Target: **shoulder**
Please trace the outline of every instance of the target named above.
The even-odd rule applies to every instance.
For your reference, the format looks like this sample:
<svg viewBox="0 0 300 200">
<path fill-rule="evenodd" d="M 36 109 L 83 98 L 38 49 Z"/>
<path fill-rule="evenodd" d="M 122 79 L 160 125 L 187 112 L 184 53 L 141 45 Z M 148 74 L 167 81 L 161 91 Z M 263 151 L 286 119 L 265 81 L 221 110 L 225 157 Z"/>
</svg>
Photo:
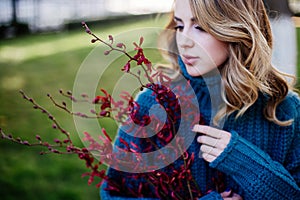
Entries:
<svg viewBox="0 0 300 200">
<path fill-rule="evenodd" d="M 277 110 L 277 115 L 280 115 L 277 117 L 288 119 L 300 118 L 300 100 L 299 95 L 295 92 L 290 91 L 283 101 L 278 105 Z"/>
<path fill-rule="evenodd" d="M 300 99 L 299 94 L 293 91 L 290 91 L 287 95 L 283 102 L 286 102 L 296 106 L 300 106 Z"/>
<path fill-rule="evenodd" d="M 300 99 L 299 95 L 295 92 L 291 91 L 289 91 L 287 95 L 283 100 L 283 101 L 279 103 L 276 109 L 276 116 L 280 121 L 295 120 L 297 117 L 299 120 L 300 116 Z M 257 111 L 257 109 L 265 109 L 265 107 L 269 99 L 269 96 L 265 94 L 261 94 L 258 100 L 256 102 L 254 107 L 253 105 L 251 110 L 250 108 L 250 112 L 254 110 L 253 109 Z"/>
</svg>

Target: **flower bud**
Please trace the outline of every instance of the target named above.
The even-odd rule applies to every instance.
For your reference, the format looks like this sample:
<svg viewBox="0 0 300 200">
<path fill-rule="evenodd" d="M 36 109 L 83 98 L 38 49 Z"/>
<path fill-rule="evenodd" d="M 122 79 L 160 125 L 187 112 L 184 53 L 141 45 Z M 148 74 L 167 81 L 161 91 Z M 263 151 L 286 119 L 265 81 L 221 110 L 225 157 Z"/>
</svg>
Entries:
<svg viewBox="0 0 300 200">
<path fill-rule="evenodd" d="M 140 37 L 139 46 L 141 46 L 143 44 L 144 40 L 144 38 L 142 37 Z"/>
<path fill-rule="evenodd" d="M 105 117 L 109 116 L 109 112 L 105 110 L 103 110 L 100 112 L 100 116 Z"/>
<path fill-rule="evenodd" d="M 84 93 L 80 95 L 82 96 L 80 97 L 87 98 L 88 98 L 88 95 Z"/>
<path fill-rule="evenodd" d="M 87 153 L 88 152 L 87 148 L 82 148 L 82 152 Z"/>
<path fill-rule="evenodd" d="M 118 43 L 116 46 L 116 47 L 121 48 L 126 45 L 122 44 L 124 43 Z"/>
<path fill-rule="evenodd" d="M 104 55 L 109 55 L 111 51 L 109 50 L 105 51 L 104 50 Z"/>
<path fill-rule="evenodd" d="M 68 151 L 66 152 L 71 152 L 72 150 L 73 149 L 69 146 L 67 146 L 66 150 Z"/>
<path fill-rule="evenodd" d="M 62 141 L 64 142 L 62 143 L 66 143 L 65 144 L 70 142 L 70 140 L 66 139 Z"/>
<path fill-rule="evenodd" d="M 38 135 L 36 135 L 36 139 L 40 141 L 41 141 L 41 137 Z"/>
<path fill-rule="evenodd" d="M 87 27 L 86 28 L 86 33 L 91 34 L 92 33 L 90 29 Z"/>
<path fill-rule="evenodd" d="M 49 143 L 48 142 L 44 142 L 43 145 L 43 146 L 48 147 L 49 147 Z"/>
<path fill-rule="evenodd" d="M 54 142 L 56 143 L 60 143 L 62 142 L 58 139 L 54 139 Z"/>
<path fill-rule="evenodd" d="M 60 152 L 58 150 L 54 149 L 50 150 L 54 153 L 55 153 L 59 154 Z"/>
</svg>

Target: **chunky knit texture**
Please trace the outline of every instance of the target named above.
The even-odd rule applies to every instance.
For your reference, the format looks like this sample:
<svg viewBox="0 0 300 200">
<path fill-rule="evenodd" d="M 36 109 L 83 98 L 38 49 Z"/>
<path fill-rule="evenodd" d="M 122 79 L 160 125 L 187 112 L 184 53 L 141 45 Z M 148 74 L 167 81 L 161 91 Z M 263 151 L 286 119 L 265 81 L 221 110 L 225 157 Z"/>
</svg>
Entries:
<svg viewBox="0 0 300 200">
<path fill-rule="evenodd" d="M 244 200 L 256 199 L 289 200 L 300 200 L 300 118 L 300 100 L 297 94 L 290 92 L 285 99 L 279 106 L 276 113 L 279 120 L 285 120 L 294 119 L 293 125 L 282 127 L 266 120 L 263 114 L 263 109 L 266 103 L 267 99 L 266 95 L 261 94 L 259 98 L 254 105 L 249 108 L 244 115 L 236 119 L 234 113 L 227 118 L 221 128 L 232 133 L 231 141 L 221 155 L 211 163 L 207 163 L 202 159 L 198 157 L 200 146 L 195 140 L 189 148 L 188 152 L 196 152 L 195 160 L 191 168 L 193 176 L 200 187 L 201 191 L 206 191 L 212 177 L 217 170 L 226 174 L 225 183 L 227 188 L 231 188 L 235 192 L 242 196 Z M 182 61 L 179 58 L 179 63 L 184 77 L 189 80 L 197 96 L 198 101 L 201 114 L 209 125 L 214 114 L 216 105 L 221 102 L 211 100 L 220 99 L 219 80 L 214 76 L 206 78 L 189 76 Z M 154 97 L 150 91 L 144 91 L 138 96 L 137 101 L 141 107 L 141 112 L 147 112 L 152 105 L 157 104 Z M 136 199 L 138 198 L 125 197 L 120 194 L 114 195 L 104 189 L 107 187 L 106 183 L 102 185 L 100 192 L 101 200 L 107 200 Z M 108 176 L 116 180 L 121 180 L 119 179 L 127 173 L 109 169 Z M 201 198 L 202 200 L 223 199 L 217 192 L 213 191 Z M 120 130 L 118 136 L 124 138 L 129 143 L 135 139 L 127 134 Z M 117 139 L 116 146 L 123 147 Z M 143 199 L 154 199 L 152 198 L 140 198 Z"/>
</svg>

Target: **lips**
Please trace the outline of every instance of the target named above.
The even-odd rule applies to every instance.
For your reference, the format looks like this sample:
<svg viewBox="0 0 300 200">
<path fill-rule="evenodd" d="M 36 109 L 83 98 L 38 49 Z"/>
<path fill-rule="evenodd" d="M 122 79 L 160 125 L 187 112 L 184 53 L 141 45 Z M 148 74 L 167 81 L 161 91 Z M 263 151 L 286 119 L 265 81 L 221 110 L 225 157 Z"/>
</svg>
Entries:
<svg viewBox="0 0 300 200">
<path fill-rule="evenodd" d="M 187 55 L 182 55 L 182 59 L 185 64 L 188 65 L 194 65 L 199 57 Z"/>
</svg>

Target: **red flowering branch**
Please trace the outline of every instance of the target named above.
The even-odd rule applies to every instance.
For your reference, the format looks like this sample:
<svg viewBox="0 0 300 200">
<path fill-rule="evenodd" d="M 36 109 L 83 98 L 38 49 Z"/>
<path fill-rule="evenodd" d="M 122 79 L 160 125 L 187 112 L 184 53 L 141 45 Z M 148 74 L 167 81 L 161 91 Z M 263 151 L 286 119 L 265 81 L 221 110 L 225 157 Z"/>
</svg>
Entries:
<svg viewBox="0 0 300 200">
<path fill-rule="evenodd" d="M 62 128 L 62 127 L 51 113 L 44 108 L 38 104 L 36 103 L 34 99 L 30 98 L 22 91 L 20 91 L 20 92 L 24 99 L 32 103 L 33 104 L 33 108 L 36 109 L 43 111 L 41 112 L 47 115 L 49 119 L 53 122 L 53 128 L 58 129 L 61 133 L 65 135 L 70 144 L 72 144 L 72 141 L 70 137 L 70 133 L 66 130 Z M 46 96 L 50 96 L 49 94 Z"/>
<path fill-rule="evenodd" d="M 141 47 L 142 43 L 143 44 L 144 39 L 142 36 L 140 39 L 139 44 L 138 44 L 134 42 L 133 45 L 135 46 L 134 50 L 138 52 L 133 56 L 130 55 L 126 50 L 126 45 L 123 43 L 118 43 L 114 46 L 113 47 L 114 42 L 114 38 L 110 35 L 108 36 L 110 43 L 107 42 L 103 40 L 93 33 L 89 28 L 85 22 L 82 22 L 82 25 L 86 32 L 94 38 L 91 41 L 92 43 L 99 42 L 106 45 L 106 46 L 110 48 L 104 52 L 105 55 L 109 55 L 111 51 L 118 51 L 122 53 L 128 57 L 129 59 L 126 64 L 125 64 L 121 70 L 128 73 L 130 72 L 131 64 L 132 61 L 135 61 L 137 65 L 140 65 L 144 71 L 147 78 L 149 82 L 153 83 L 153 81 L 149 74 L 151 74 L 152 63 L 145 57 L 143 50 Z M 146 69 L 144 65 L 146 65 Z"/>
</svg>

